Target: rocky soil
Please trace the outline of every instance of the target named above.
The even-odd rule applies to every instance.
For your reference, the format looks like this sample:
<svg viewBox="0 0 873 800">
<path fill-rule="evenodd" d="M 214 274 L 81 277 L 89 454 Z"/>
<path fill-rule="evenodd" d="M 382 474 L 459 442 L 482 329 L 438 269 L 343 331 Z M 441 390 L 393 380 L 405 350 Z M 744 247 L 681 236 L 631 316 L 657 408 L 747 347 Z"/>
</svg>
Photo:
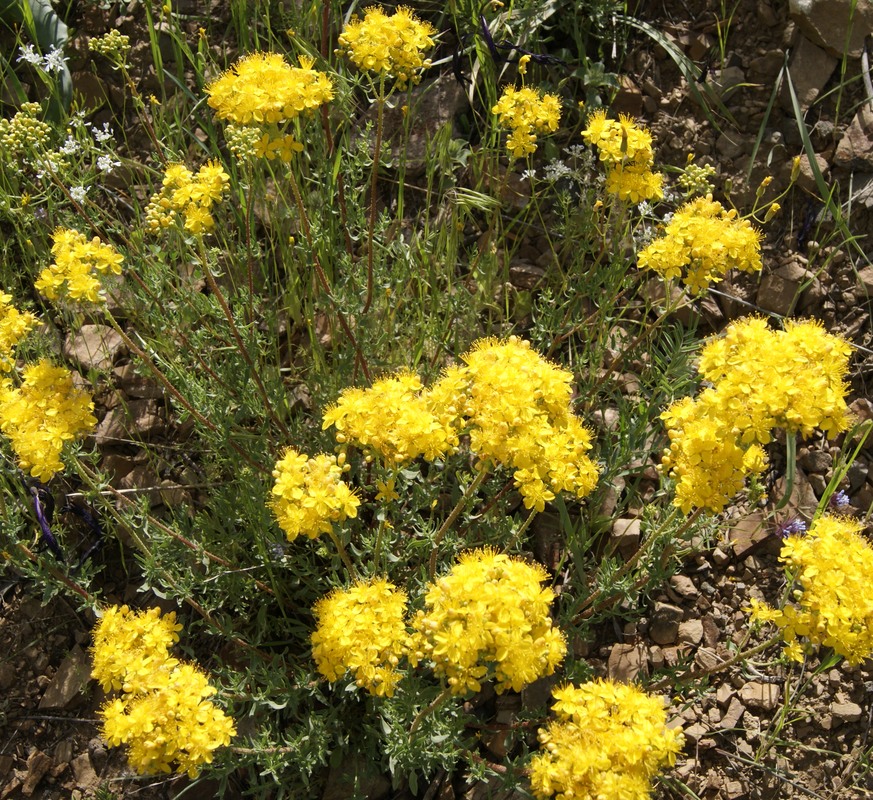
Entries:
<svg viewBox="0 0 873 800">
<path fill-rule="evenodd" d="M 617 105 L 651 125 L 663 163 L 683 164 L 689 152 L 718 169 L 719 183 L 732 179 L 731 198 L 741 210 L 750 204 L 763 177 L 774 177 L 765 196 L 774 197 L 788 185 L 794 155 L 802 155 L 801 177 L 768 230 L 765 275 L 730 278 L 701 307 L 702 316 L 712 331 L 750 310 L 817 317 L 859 346 L 852 364 L 853 409 L 861 420 L 873 418 L 869 387 L 871 373 L 873 268 L 867 262 L 873 230 L 873 108 L 863 34 L 873 31 L 873 5 L 859 0 L 848 59 L 840 61 L 850 0 L 819 2 L 823 17 L 792 17 L 782 0 L 740 0 L 737 4 L 702 0 L 668 0 L 648 5 L 641 16 L 698 66 L 691 84 L 721 100 L 734 121 L 707 115 L 666 49 L 646 36 L 637 35 Z M 800 696 L 786 699 L 784 674 L 743 664 L 717 676 L 681 712 L 688 743 L 674 773 L 700 798 L 727 800 L 809 797 L 848 800 L 873 796 L 870 727 L 873 710 L 873 664 L 834 667 L 811 679 Z M 94 724 L 101 691 L 88 678 L 87 647 L 91 621 L 61 599 L 42 606 L 40 587 L 8 574 L 0 587 L 0 798 L 173 798 L 189 785 L 185 779 L 143 779 L 131 774 L 120 751 L 106 749 Z M 731 656 L 733 648 L 746 634 L 750 598 L 774 600 L 783 584 L 777 561 L 780 537 L 757 510 L 735 509 L 723 540 L 704 543 L 656 598 L 644 619 L 621 630 L 608 629 L 585 653 L 599 673 L 627 679 L 691 662 L 704 669 Z M 104 397 L 96 439 L 120 489 L 148 489 L 154 504 L 182 502 L 177 484 L 145 461 L 144 450 L 121 442 L 162 440 L 167 434 L 167 412 L 157 387 L 132 375 L 127 353 L 110 329 L 89 325 L 65 343 L 66 354 L 82 368 L 114 367 L 115 385 Z M 808 518 L 830 479 L 838 446 L 815 439 L 799 449 L 800 471 L 786 514 Z M 844 245 L 832 215 L 820 201 L 782 70 L 786 63 L 809 131 L 816 165 L 828 185 L 836 185 L 841 212 L 860 244 L 856 249 Z M 850 496 L 849 512 L 869 517 L 873 499 L 872 449 L 868 444 L 840 487 Z M 440 776 L 428 797 L 504 797 L 495 787 L 465 785 L 462 776 Z M 121 602 L 137 595 L 119 567 L 106 563 L 104 597 Z M 616 520 L 613 535 L 622 552 L 632 552 L 639 541 L 639 522 Z M 102 33 L 114 21 L 93 5 L 83 25 Z M 718 20 L 735 5 L 721 57 Z M 214 797 L 215 787 L 202 783 L 183 794 L 188 799 Z M 119 24 L 143 25 L 135 10 Z M 501 756 L 499 742 L 485 742 L 495 760 Z M 662 797 L 687 796 L 667 784 Z"/>
</svg>

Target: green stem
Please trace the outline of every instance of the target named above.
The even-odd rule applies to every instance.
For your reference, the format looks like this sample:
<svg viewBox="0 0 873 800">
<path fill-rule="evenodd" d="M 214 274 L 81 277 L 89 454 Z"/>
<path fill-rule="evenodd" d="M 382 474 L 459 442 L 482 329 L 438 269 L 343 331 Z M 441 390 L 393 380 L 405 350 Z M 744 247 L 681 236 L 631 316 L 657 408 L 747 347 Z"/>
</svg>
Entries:
<svg viewBox="0 0 873 800">
<path fill-rule="evenodd" d="M 538 512 L 536 508 L 533 508 L 518 530 L 514 535 L 512 539 L 502 551 L 505 554 L 514 548 L 524 533 L 530 526 L 534 518 Z"/>
<path fill-rule="evenodd" d="M 470 499 L 478 490 L 489 473 L 484 464 L 480 464 L 481 468 L 458 502 L 435 535 L 429 563 L 429 576 L 431 580 L 435 577 L 438 547 L 449 528 L 456 520 Z"/>
<path fill-rule="evenodd" d="M 202 237 L 198 237 L 198 249 L 203 271 L 211 292 L 216 298 L 227 320 L 232 334 L 236 342 L 238 351 L 243 358 L 256 385 L 266 408 L 271 418 L 286 438 L 291 438 L 291 432 L 275 412 L 264 385 L 239 331 L 228 303 L 210 269 Z"/>
<path fill-rule="evenodd" d="M 353 333 L 345 317 L 338 307 L 332 293 L 331 288 L 315 248 L 311 232 L 311 227 L 298 183 L 292 169 L 288 169 L 288 173 L 292 190 L 300 215 L 300 219 L 306 239 L 310 249 L 317 278 L 334 309 L 341 327 L 355 350 L 357 362 L 360 366 L 367 380 L 371 381 L 371 377 L 367 362 Z"/>
<path fill-rule="evenodd" d="M 347 551 L 333 530 L 330 530 L 329 535 L 335 546 L 341 559 L 343 562 L 352 580 L 356 582 L 359 578 L 356 570 L 351 560 Z"/>
<path fill-rule="evenodd" d="M 374 243 L 376 220 L 376 213 L 378 178 L 378 173 L 382 144 L 385 97 L 384 92 L 384 76 L 380 82 L 379 93 L 376 101 L 377 105 L 376 130 L 370 187 L 370 202 L 368 231 L 367 266 L 367 286 L 365 303 L 361 313 L 368 313 L 372 302 L 373 288 Z"/>
<path fill-rule="evenodd" d="M 797 456 L 796 455 L 796 434 L 790 430 L 786 430 L 786 460 L 785 487 L 783 495 L 773 510 L 778 511 L 787 505 L 793 492 L 796 473 Z"/>
<path fill-rule="evenodd" d="M 451 690 L 446 687 L 440 694 L 431 704 L 421 710 L 415 718 L 410 726 L 409 735 L 410 743 L 415 732 L 424 718 L 434 711 L 451 696 Z"/>
</svg>

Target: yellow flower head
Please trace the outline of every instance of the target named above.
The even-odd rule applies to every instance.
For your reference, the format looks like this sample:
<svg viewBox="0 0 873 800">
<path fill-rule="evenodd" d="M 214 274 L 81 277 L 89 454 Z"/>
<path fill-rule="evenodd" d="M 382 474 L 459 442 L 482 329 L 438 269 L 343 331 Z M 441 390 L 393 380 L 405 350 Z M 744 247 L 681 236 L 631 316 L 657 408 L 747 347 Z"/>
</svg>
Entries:
<svg viewBox="0 0 873 800">
<path fill-rule="evenodd" d="M 278 53 L 254 53 L 245 57 L 206 88 L 208 103 L 222 120 L 240 125 L 260 125 L 284 123 L 295 118 L 302 113 L 312 111 L 333 98 L 333 84 L 327 74 L 313 69 L 313 60 L 306 57 L 300 57 L 300 67 L 292 67 Z"/>
<path fill-rule="evenodd" d="M 11 304 L 12 296 L 0 291 L 0 372 L 9 372 L 14 365 L 13 351 L 15 347 L 37 323 L 36 317 L 29 312 L 20 312 Z"/>
<path fill-rule="evenodd" d="M 196 236 L 202 236 L 214 228 L 214 219 L 211 213 L 212 207 L 223 199 L 230 180 L 229 176 L 217 161 L 212 160 L 203 165 L 195 174 L 182 164 L 172 164 L 167 168 L 162 183 L 162 189 L 152 197 L 146 209 L 146 227 L 153 233 L 171 225 L 180 215 L 184 222 L 185 229 Z"/>
<path fill-rule="evenodd" d="M 377 578 L 366 582 L 360 582 L 349 589 L 338 589 L 317 602 L 313 610 L 318 622 L 317 630 L 312 634 L 313 653 L 319 672 L 332 682 L 340 680 L 347 672 L 353 675 L 358 686 L 377 696 L 392 696 L 397 682 L 401 676 L 396 667 L 407 650 L 408 636 L 404 620 L 407 604 L 406 594 L 384 579 Z"/>
<path fill-rule="evenodd" d="M 549 577 L 542 567 L 486 549 L 465 553 L 448 574 L 431 585 L 425 597 L 426 611 L 419 611 L 413 623 L 416 633 L 411 646 L 410 659 L 414 664 L 425 658 L 433 662 L 435 674 L 446 677 L 451 693 L 459 695 L 480 691 L 482 681 L 494 678 L 499 693 L 511 688 L 516 691 L 541 677 L 552 674 L 565 655 L 566 645 L 563 634 L 552 626 L 550 607 L 554 594 L 550 588 L 542 588 L 541 583 Z"/>
<path fill-rule="evenodd" d="M 542 800 L 555 796 L 559 798 L 597 798 L 601 800 L 641 800 L 650 796 L 652 777 L 665 765 L 673 765 L 684 743 L 681 731 L 668 728 L 664 706 L 660 698 L 649 696 L 633 685 L 597 679 L 578 687 L 566 686 L 553 691 L 556 718 L 538 732 L 540 751 L 530 762 L 530 778 L 533 794 Z"/>
<path fill-rule="evenodd" d="M 433 37 L 436 31 L 429 23 L 419 20 L 409 7 L 398 6 L 393 14 L 389 16 L 379 7 L 366 8 L 363 20 L 354 15 L 338 38 L 339 53 L 346 54 L 359 70 L 375 72 L 381 76 L 390 76 L 396 79 L 399 88 L 405 88 L 408 82 L 417 83 L 420 79 L 420 70 L 430 64 L 422 55 L 434 45 Z"/>
<path fill-rule="evenodd" d="M 750 273 L 762 270 L 760 250 L 761 233 L 747 220 L 738 218 L 735 211 L 727 211 L 710 195 L 688 202 L 678 210 L 667 225 L 664 235 L 650 243 L 638 256 L 638 267 L 656 270 L 665 279 L 681 279 L 693 294 L 704 292 L 713 283 L 721 281 L 728 270 L 736 268 Z"/>
<path fill-rule="evenodd" d="M 111 273 L 120 274 L 123 257 L 110 245 L 102 243 L 96 236 L 89 241 L 81 232 L 70 229 L 59 228 L 53 232 L 52 254 L 56 261 L 42 272 L 33 286 L 50 300 L 55 300 L 62 296 L 66 296 L 75 301 L 99 302 L 103 299 L 100 294 L 101 284 L 95 273 Z"/>
<path fill-rule="evenodd" d="M 418 377 L 411 372 L 406 371 L 376 381 L 367 389 L 352 388 L 344 391 L 335 405 L 325 411 L 322 428 L 335 427 L 337 441 L 341 444 L 352 443 L 362 448 L 370 455 L 379 455 L 389 467 L 405 464 L 421 456 L 431 461 L 452 451 L 458 445 L 458 431 L 431 402 Z"/>
<path fill-rule="evenodd" d="M 360 500 L 341 478 L 342 470 L 333 456 L 323 454 L 310 458 L 289 447 L 273 470 L 275 480 L 270 505 L 289 541 L 294 541 L 301 533 L 313 539 L 332 530 L 333 523 L 356 517 Z"/>
<path fill-rule="evenodd" d="M 662 174 L 651 171 L 654 162 L 651 133 L 645 128 L 637 125 L 630 117 L 622 114 L 618 120 L 607 119 L 605 110 L 599 109 L 589 117 L 588 126 L 581 134 L 584 140 L 597 148 L 599 157 L 607 172 L 606 188 L 609 193 L 618 195 L 619 199 L 636 203 L 646 200 L 659 199 L 663 196 L 662 187 Z"/>
<path fill-rule="evenodd" d="M 65 443 L 92 429 L 97 422 L 92 413 L 94 405 L 86 391 L 75 388 L 70 371 L 43 360 L 24 369 L 22 374 L 23 380 L 19 388 L 7 383 L 0 386 L 0 429 L 9 438 L 21 468 L 43 482 L 47 482 L 57 473 L 64 469 L 60 456 Z"/>
<path fill-rule="evenodd" d="M 512 131 L 506 145 L 514 157 L 524 157 L 536 151 L 536 134 L 552 132 L 557 129 L 561 114 L 560 99 L 555 95 L 541 93 L 539 90 L 524 86 L 518 89 L 508 85 L 491 112 L 497 116 L 500 125 Z"/>
</svg>

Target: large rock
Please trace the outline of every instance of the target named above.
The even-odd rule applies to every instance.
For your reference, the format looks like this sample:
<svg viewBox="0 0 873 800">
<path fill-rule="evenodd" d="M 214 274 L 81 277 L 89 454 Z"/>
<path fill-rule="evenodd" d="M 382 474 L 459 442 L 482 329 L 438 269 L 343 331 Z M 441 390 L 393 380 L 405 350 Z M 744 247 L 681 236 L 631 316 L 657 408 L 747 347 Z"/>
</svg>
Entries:
<svg viewBox="0 0 873 800">
<path fill-rule="evenodd" d="M 84 324 L 78 332 L 69 336 L 64 345 L 63 350 L 65 357 L 75 362 L 85 371 L 92 369 L 103 370 L 111 368 L 117 359 L 126 353 L 126 347 L 119 333 L 109 326 L 97 324 Z"/>
<path fill-rule="evenodd" d="M 789 70 L 791 81 L 801 108 L 805 110 L 815 101 L 836 67 L 838 59 L 806 38 L 801 36 L 791 55 Z M 787 84 L 783 88 L 781 99 L 782 107 L 790 113 L 794 112 Z"/>
<path fill-rule="evenodd" d="M 840 57 L 844 53 L 848 34 L 848 54 L 853 57 L 859 57 L 863 51 L 865 36 L 873 31 L 873 2 L 869 0 L 857 0 L 853 14 L 852 9 L 855 0 L 789 0 L 789 11 L 801 31 L 811 40 L 835 56 Z"/>
</svg>

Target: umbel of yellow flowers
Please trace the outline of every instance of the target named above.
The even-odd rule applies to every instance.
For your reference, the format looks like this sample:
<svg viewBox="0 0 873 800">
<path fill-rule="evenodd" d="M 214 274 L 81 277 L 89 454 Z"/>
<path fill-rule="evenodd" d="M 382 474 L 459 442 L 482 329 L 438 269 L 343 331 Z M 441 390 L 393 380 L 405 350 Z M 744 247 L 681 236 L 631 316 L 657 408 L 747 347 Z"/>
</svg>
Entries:
<svg viewBox="0 0 873 800">
<path fill-rule="evenodd" d="M 751 600 L 752 619 L 762 622 L 773 622 L 781 631 L 786 644 L 785 653 L 790 659 L 802 662 L 804 656 L 818 646 L 828 647 L 852 664 L 858 664 L 873 655 L 873 598 L 869 592 L 873 580 L 873 548 L 861 534 L 863 526 L 855 520 L 824 515 L 814 521 L 807 533 L 786 537 L 780 557 L 797 587 L 791 595 L 792 603 L 776 610 L 755 599 Z"/>
<path fill-rule="evenodd" d="M 541 800 L 548 798 L 588 798 L 600 800 L 645 800 L 650 797 L 652 779 L 661 767 L 673 765 L 684 743 L 681 731 L 668 728 L 662 698 L 649 696 L 635 686 L 604 680 L 597 680 L 577 687 L 569 685 L 553 691 L 555 719 L 539 731 L 540 751 L 530 762 L 530 778 L 533 795 Z"/>
<path fill-rule="evenodd" d="M 764 319 L 752 317 L 731 324 L 723 336 L 710 341 L 702 351 L 698 371 L 712 385 L 695 398 L 685 398 L 672 405 L 662 414 L 671 444 L 663 456 L 662 467 L 676 482 L 675 504 L 687 513 L 693 506 L 720 512 L 735 493 L 741 490 L 747 475 L 763 472 L 767 462 L 761 446 L 772 440 L 774 428 L 783 428 L 789 436 L 809 436 L 817 428 L 832 436 L 848 428 L 849 418 L 845 398 L 847 387 L 845 381 L 851 348 L 847 342 L 829 333 L 816 321 L 786 321 L 784 330 L 771 330 Z"/>
<path fill-rule="evenodd" d="M 203 765 L 212 762 L 215 749 L 228 745 L 235 732 L 233 720 L 207 698 L 217 693 L 204 672 L 197 666 L 180 662 L 169 654 L 170 647 L 179 640 L 178 632 L 183 627 L 176 623 L 174 611 L 162 616 L 158 607 L 144 612 L 131 611 L 127 606 L 112 606 L 106 609 L 94 630 L 92 650 L 93 664 L 92 676 L 100 682 L 105 691 L 122 690 L 122 696 L 109 700 L 100 711 L 103 738 L 112 746 L 127 746 L 129 763 L 141 774 L 167 773 L 173 771 L 196 777 Z"/>
</svg>

